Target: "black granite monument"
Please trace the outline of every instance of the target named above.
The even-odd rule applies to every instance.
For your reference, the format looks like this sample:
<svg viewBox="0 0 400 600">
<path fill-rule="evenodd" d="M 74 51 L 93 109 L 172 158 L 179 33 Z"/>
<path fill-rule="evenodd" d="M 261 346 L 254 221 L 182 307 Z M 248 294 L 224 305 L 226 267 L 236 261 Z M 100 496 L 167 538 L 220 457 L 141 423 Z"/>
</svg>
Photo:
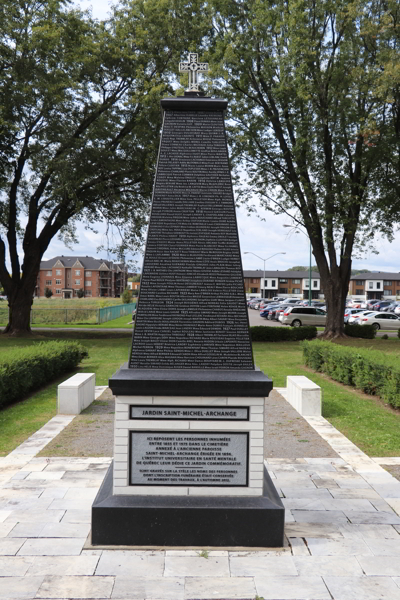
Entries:
<svg viewBox="0 0 400 600">
<path fill-rule="evenodd" d="M 225 99 L 204 97 L 197 87 L 196 73 L 206 68 L 190 53 L 188 63 L 181 63 L 181 69 L 190 73 L 189 89 L 184 96 L 161 100 L 164 119 L 134 334 L 130 359 L 109 381 L 117 401 L 115 457 L 92 508 L 92 543 L 96 545 L 195 546 L 283 546 L 284 508 L 263 464 L 263 403 L 272 388 L 272 382 L 254 365 L 250 337 L 234 202 L 224 124 Z M 213 448 L 212 462 L 200 446 Z"/>
</svg>

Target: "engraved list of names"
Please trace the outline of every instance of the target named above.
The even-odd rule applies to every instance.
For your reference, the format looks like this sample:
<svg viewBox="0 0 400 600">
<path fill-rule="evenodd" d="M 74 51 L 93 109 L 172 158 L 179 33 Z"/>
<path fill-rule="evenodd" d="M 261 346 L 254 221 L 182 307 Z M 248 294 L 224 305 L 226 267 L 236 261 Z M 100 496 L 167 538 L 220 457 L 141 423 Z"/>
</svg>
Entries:
<svg viewBox="0 0 400 600">
<path fill-rule="evenodd" d="M 130 431 L 130 485 L 178 485 L 203 486 L 248 486 L 248 432 L 196 432 Z"/>
</svg>

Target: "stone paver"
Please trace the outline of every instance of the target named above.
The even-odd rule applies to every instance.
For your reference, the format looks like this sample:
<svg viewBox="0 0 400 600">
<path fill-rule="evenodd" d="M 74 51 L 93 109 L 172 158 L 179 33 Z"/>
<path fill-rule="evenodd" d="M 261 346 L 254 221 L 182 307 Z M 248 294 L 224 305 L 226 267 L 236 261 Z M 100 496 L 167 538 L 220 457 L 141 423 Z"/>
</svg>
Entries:
<svg viewBox="0 0 400 600">
<path fill-rule="evenodd" d="M 400 483 L 382 468 L 382 464 L 399 465 L 400 459 L 370 459 L 321 417 L 308 417 L 308 423 L 334 450 L 331 457 L 284 458 L 272 457 L 267 460 L 269 470 L 286 507 L 286 547 L 256 551 L 210 549 L 206 559 L 197 549 L 156 551 L 98 549 L 85 546 L 91 523 L 91 505 L 110 462 L 108 458 L 48 458 L 34 456 L 66 424 L 66 420 L 56 418 L 7 457 L 0 458 L 0 600 L 80 599 L 143 600 L 249 600 L 259 596 L 269 600 L 400 600 Z"/>
<path fill-rule="evenodd" d="M 110 598 L 114 584 L 114 577 L 60 576 L 46 576 L 37 593 L 36 598 L 41 599 L 63 599 L 68 598 L 68 600 L 77 599 L 81 600 L 102 598 Z"/>
</svg>

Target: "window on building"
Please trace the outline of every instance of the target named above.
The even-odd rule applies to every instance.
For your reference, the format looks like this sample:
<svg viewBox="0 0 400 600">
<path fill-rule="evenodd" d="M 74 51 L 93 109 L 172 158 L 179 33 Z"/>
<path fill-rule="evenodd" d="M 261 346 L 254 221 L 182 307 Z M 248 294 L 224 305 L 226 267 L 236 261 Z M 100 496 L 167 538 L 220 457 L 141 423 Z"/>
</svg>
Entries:
<svg viewBox="0 0 400 600">
<path fill-rule="evenodd" d="M 292 282 L 294 284 L 300 284 L 301 282 L 301 280 L 299 279 L 293 279 Z"/>
<path fill-rule="evenodd" d="M 369 282 L 369 286 L 368 286 L 371 291 L 373 288 L 373 282 Z"/>
<path fill-rule="evenodd" d="M 396 293 L 396 295 L 400 295 L 400 290 L 397 290 Z"/>
<path fill-rule="evenodd" d="M 46 280 L 45 285 L 47 286 L 51 286 L 52 284 L 52 280 L 50 279 L 51 280 Z"/>
<path fill-rule="evenodd" d="M 91 286 L 92 284 L 91 280 L 85 280 L 85 286 Z"/>
<path fill-rule="evenodd" d="M 292 290 L 293 294 L 295 294 L 296 295 L 301 293 L 301 289 L 299 288 L 293 288 Z"/>
<path fill-rule="evenodd" d="M 309 288 L 309 281 L 308 279 L 304 281 L 304 286 L 305 288 Z"/>
<path fill-rule="evenodd" d="M 276 280 L 271 280 L 271 287 L 275 287 L 276 285 Z"/>
<path fill-rule="evenodd" d="M 85 277 L 90 277 L 92 276 L 92 272 L 90 271 L 86 271 L 85 275 L 87 276 Z"/>
<path fill-rule="evenodd" d="M 76 277 L 77 276 L 81 275 L 80 274 L 80 270 L 75 270 Z"/>
<path fill-rule="evenodd" d="M 283 294 L 287 294 L 288 292 L 288 288 L 279 288 L 279 293 Z"/>
<path fill-rule="evenodd" d="M 288 280 L 286 279 L 281 279 L 280 277 L 279 282 L 282 283 L 288 283 Z"/>
<path fill-rule="evenodd" d="M 388 296 L 392 295 L 392 294 L 391 290 L 387 290 L 385 289 L 383 293 L 385 295 L 383 296 Z"/>
<path fill-rule="evenodd" d="M 376 284 L 376 289 L 381 289 L 381 284 L 382 283 L 378 282 Z"/>
<path fill-rule="evenodd" d="M 81 280 L 80 279 L 76 279 L 75 281 L 75 285 L 80 285 Z"/>
<path fill-rule="evenodd" d="M 52 276 L 52 271 L 50 270 L 51 271 L 46 271 L 46 276 Z"/>
<path fill-rule="evenodd" d="M 56 279 L 55 281 L 56 285 L 61 285 L 61 279 Z"/>
<path fill-rule="evenodd" d="M 61 289 L 56 289 L 56 294 L 61 294 Z"/>
<path fill-rule="evenodd" d="M 85 290 L 85 296 L 90 296 L 92 295 L 92 291 L 90 290 Z"/>
<path fill-rule="evenodd" d="M 257 279 L 253 278 L 249 281 L 251 281 L 251 283 L 256 283 L 259 281 Z"/>
<path fill-rule="evenodd" d="M 392 286 L 392 281 L 385 281 L 383 282 L 384 286 Z"/>
<path fill-rule="evenodd" d="M 259 289 L 258 291 L 258 288 L 251 288 L 251 293 L 258 293 Z"/>
<path fill-rule="evenodd" d="M 356 289 L 356 295 L 363 295 L 364 291 L 363 289 Z"/>
<path fill-rule="evenodd" d="M 61 275 L 61 270 L 59 269 L 56 270 L 56 275 L 59 276 Z"/>
<path fill-rule="evenodd" d="M 313 281 L 313 287 L 316 288 L 318 287 L 318 281 Z"/>
</svg>

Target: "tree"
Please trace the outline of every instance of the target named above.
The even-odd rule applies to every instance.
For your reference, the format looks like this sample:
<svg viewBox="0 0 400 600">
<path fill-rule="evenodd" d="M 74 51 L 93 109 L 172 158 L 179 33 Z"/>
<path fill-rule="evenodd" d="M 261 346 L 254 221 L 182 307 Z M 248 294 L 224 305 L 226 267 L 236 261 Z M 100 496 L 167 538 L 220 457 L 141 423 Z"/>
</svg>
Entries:
<svg viewBox="0 0 400 600">
<path fill-rule="evenodd" d="M 84 297 L 85 293 L 83 288 L 81 288 L 77 290 L 76 294 L 79 299 Z"/>
<path fill-rule="evenodd" d="M 122 294 L 121 299 L 122 297 L 122 301 L 124 304 L 128 304 L 131 303 L 132 299 L 132 292 L 130 289 L 126 288 Z"/>
<path fill-rule="evenodd" d="M 377 232 L 392 238 L 394 226 L 399 222 L 400 160 L 400 74 L 399 70 L 400 8 L 395 0 L 301 0 L 292 4 L 282 0 L 256 1 L 213 0 L 216 40 L 210 55 L 217 65 L 212 75 L 218 78 L 217 87 L 229 98 L 232 123 L 230 138 L 235 164 L 248 174 L 242 192 L 245 200 L 257 194 L 264 206 L 277 213 L 286 213 L 308 233 L 326 297 L 328 313 L 324 337 L 343 336 L 343 313 L 350 276 L 353 253 L 368 246 Z"/>
<path fill-rule="evenodd" d="M 49 299 L 50 298 L 53 296 L 53 293 L 51 289 L 47 287 L 45 287 L 44 292 L 45 297 Z"/>
<path fill-rule="evenodd" d="M 161 120 L 159 98 L 171 94 L 170 75 L 177 70 L 181 51 L 200 41 L 209 20 L 200 18 L 204 11 L 200 0 L 187 3 L 183 0 L 123 0 L 106 22 L 94 21 L 89 14 L 70 8 L 70 0 L 3 0 L 0 10 L 0 281 L 8 297 L 10 317 L 6 332 L 16 335 L 30 331 L 29 316 L 41 259 L 54 236 L 59 235 L 67 242 L 75 242 L 74 225 L 80 219 L 90 228 L 99 220 L 115 224 L 122 236 L 121 251 L 128 247 L 132 250 L 140 243 L 143 227 L 146 222 L 158 145 Z M 191 19 L 193 11 L 197 13 L 198 19 Z"/>
</svg>

